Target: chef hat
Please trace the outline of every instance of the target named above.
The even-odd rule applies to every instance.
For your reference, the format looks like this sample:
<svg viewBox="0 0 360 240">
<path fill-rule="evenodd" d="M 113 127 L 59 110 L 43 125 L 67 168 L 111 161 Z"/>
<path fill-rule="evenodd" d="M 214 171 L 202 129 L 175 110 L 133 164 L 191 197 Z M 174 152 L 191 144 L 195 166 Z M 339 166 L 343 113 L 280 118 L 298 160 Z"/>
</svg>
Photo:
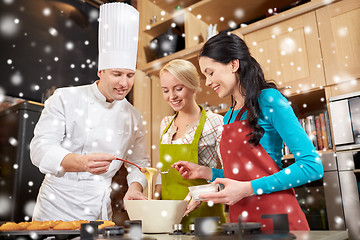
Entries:
<svg viewBox="0 0 360 240">
<path fill-rule="evenodd" d="M 116 2 L 111 3 L 107 3 L 100 6 L 99 29 L 99 55 L 98 70 L 117 68 L 131 69 L 135 71 L 136 65 L 138 41 L 139 23 L 139 12 L 132 6 L 124 3 Z"/>
</svg>

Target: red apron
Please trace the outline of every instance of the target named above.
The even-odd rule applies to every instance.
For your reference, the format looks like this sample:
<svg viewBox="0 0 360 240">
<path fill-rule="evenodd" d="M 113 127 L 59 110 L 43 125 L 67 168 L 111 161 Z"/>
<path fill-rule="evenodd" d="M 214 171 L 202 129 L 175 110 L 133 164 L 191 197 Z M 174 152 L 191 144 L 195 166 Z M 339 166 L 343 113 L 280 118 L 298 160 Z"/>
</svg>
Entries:
<svg viewBox="0 0 360 240">
<path fill-rule="evenodd" d="M 247 107 L 243 107 L 235 119 L 234 123 L 224 125 L 220 146 L 220 150 L 222 158 L 225 177 L 240 181 L 249 181 L 274 174 L 280 170 L 278 166 L 272 158 L 268 154 L 260 144 L 256 146 L 248 143 L 249 138 L 248 134 L 253 131 L 247 120 L 240 121 L 240 117 L 245 111 Z M 270 194 L 256 195 L 244 198 L 235 204 L 229 207 L 229 213 L 231 222 L 237 222 L 240 215 L 243 222 L 260 222 L 262 225 L 262 230 L 273 230 L 272 219 L 262 219 L 260 215 L 271 214 L 288 214 L 289 226 L 289 230 L 310 230 L 306 218 L 299 205 L 295 196 L 293 188 L 285 190 L 276 192 Z"/>
</svg>

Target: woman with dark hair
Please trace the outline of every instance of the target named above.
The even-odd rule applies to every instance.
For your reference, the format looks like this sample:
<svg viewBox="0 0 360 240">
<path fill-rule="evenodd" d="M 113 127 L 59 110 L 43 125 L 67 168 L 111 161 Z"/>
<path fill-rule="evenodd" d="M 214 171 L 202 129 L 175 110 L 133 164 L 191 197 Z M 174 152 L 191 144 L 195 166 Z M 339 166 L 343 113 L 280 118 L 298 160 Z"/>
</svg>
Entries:
<svg viewBox="0 0 360 240">
<path fill-rule="evenodd" d="M 224 185 L 224 189 L 216 193 L 200 195 L 200 198 L 215 203 L 223 203 L 229 205 L 229 213 L 231 222 L 237 222 L 239 217 L 245 222 L 261 222 L 264 229 L 272 229 L 271 219 L 262 219 L 260 215 L 271 214 L 287 214 L 289 221 L 289 230 L 309 230 L 307 221 L 296 199 L 293 188 L 306 183 L 317 180 L 323 177 L 323 169 L 321 161 L 312 143 L 298 121 L 288 101 L 277 89 L 275 84 L 266 81 L 262 70 L 259 64 L 251 55 L 247 46 L 243 40 L 236 35 L 228 33 L 221 33 L 207 40 L 200 52 L 199 63 L 202 72 L 206 78 L 206 85 L 212 88 L 222 98 L 231 95 L 233 100 L 232 106 L 223 118 L 224 126 L 220 147 L 223 169 L 212 169 L 180 161 L 173 165 L 185 179 L 202 178 Z M 281 161 L 284 141 L 295 157 L 295 163 L 283 169 Z M 193 204 L 188 206 L 187 211 L 191 211 L 197 206 Z"/>
</svg>

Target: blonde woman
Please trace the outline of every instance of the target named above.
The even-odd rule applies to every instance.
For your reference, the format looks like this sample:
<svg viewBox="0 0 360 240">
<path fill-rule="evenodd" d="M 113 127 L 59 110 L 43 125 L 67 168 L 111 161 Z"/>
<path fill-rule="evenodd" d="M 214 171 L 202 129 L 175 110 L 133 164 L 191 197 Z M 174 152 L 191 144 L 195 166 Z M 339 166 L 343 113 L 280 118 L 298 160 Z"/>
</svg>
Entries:
<svg viewBox="0 0 360 240">
<path fill-rule="evenodd" d="M 198 105 L 195 99 L 195 95 L 200 87 L 200 79 L 196 68 L 191 62 L 184 60 L 173 60 L 164 66 L 160 72 L 160 80 L 164 98 L 176 113 L 172 116 L 167 116 L 162 120 L 160 128 L 161 134 L 159 149 L 162 166 L 162 170 L 166 170 L 170 168 L 173 163 L 180 161 L 186 161 L 205 166 L 204 169 L 213 168 L 218 168 L 220 159 L 217 150 L 221 135 L 221 129 L 223 121 L 223 117 L 210 111 L 205 111 L 202 107 Z M 188 195 L 188 186 L 207 184 L 207 181 L 203 179 L 184 179 L 175 169 L 171 169 L 168 174 L 162 174 L 162 199 L 173 200 L 182 200 Z M 193 223 L 193 219 L 197 217 L 216 216 L 220 216 L 221 222 L 225 221 L 223 205 L 202 203 L 201 206 L 184 217 L 182 222 L 186 230 L 189 224 Z"/>
</svg>

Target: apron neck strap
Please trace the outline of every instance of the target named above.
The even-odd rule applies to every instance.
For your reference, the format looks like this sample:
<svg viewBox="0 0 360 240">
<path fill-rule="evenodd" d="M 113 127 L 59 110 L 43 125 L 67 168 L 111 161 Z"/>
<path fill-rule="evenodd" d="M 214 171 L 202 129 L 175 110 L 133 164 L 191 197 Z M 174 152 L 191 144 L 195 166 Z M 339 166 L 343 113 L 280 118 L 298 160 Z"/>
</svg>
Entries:
<svg viewBox="0 0 360 240">
<path fill-rule="evenodd" d="M 241 117 L 247 109 L 245 105 L 241 108 L 241 109 L 239 113 L 237 115 L 235 119 L 235 121 L 240 121 Z"/>
<path fill-rule="evenodd" d="M 206 118 L 206 112 L 203 107 L 199 105 L 199 106 L 201 109 L 201 115 L 198 127 L 197 127 L 194 137 L 194 141 L 196 138 L 197 142 L 199 140 L 205 124 Z"/>
<path fill-rule="evenodd" d="M 206 116 L 206 112 L 202 106 L 200 104 L 199 106 L 201 109 L 201 115 L 198 127 L 197 126 L 196 132 L 195 132 L 193 143 L 198 141 L 200 138 L 201 134 L 203 130 L 204 124 L 205 126 Z M 168 125 L 164 130 L 162 134 L 160 139 L 160 143 L 162 142 L 162 138 L 163 136 L 168 130 L 172 123 L 175 119 L 178 114 L 178 112 L 176 112 L 176 113 L 171 121 Z M 197 141 L 194 141 L 194 140 L 198 140 Z"/>
</svg>

